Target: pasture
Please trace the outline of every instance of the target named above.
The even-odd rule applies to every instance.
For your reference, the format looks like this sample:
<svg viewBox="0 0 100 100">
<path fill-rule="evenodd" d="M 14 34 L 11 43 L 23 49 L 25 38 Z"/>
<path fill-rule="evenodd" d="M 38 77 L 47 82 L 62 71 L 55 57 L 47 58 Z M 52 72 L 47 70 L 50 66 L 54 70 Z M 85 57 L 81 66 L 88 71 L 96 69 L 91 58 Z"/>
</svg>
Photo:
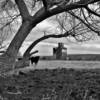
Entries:
<svg viewBox="0 0 100 100">
<path fill-rule="evenodd" d="M 91 69 L 92 67 L 92 69 L 96 68 L 100 68 L 100 61 L 74 61 L 60 60 L 50 60 L 52 61 L 46 60 L 40 60 L 36 68 L 40 69 L 49 68 L 47 69 L 61 68 L 70 68 L 81 69 L 79 68 L 84 69 L 84 68 L 87 69 Z"/>
<path fill-rule="evenodd" d="M 60 60 L 39 60 L 38 64 L 35 66 L 34 64 L 30 66 L 24 67 L 26 68 L 20 68 L 16 70 L 22 70 L 26 72 L 31 70 L 40 69 L 52 69 L 61 68 L 65 68 L 70 69 L 70 68 L 78 70 L 81 69 L 99 69 L 100 67 L 100 61 L 74 61 Z M 12 71 L 10 72 L 8 73 L 11 74 L 14 72 Z"/>
<path fill-rule="evenodd" d="M 95 61 L 56 61 L 58 60 L 52 61 L 43 61 L 41 60 L 36 67 L 36 69 L 32 66 L 25 68 L 21 68 L 25 71 L 24 72 L 20 72 L 19 75 L 14 75 L 6 77 L 7 78 L 0 77 L 0 96 L 1 100 L 100 100 L 100 71 L 99 66 L 100 68 L 100 63 L 99 61 L 93 62 Z"/>
</svg>

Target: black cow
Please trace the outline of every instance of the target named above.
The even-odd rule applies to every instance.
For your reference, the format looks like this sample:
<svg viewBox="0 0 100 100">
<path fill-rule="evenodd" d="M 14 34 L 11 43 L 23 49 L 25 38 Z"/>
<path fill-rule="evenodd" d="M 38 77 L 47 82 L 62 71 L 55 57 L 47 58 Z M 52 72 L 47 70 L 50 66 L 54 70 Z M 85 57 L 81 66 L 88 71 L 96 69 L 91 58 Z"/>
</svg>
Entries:
<svg viewBox="0 0 100 100">
<path fill-rule="evenodd" d="M 19 59 L 18 57 L 18 61 L 22 60 L 21 56 Z"/>
<path fill-rule="evenodd" d="M 29 60 L 30 60 L 32 65 L 33 65 L 33 62 L 36 66 L 39 60 L 40 56 L 36 56 L 34 57 L 30 57 Z"/>
</svg>

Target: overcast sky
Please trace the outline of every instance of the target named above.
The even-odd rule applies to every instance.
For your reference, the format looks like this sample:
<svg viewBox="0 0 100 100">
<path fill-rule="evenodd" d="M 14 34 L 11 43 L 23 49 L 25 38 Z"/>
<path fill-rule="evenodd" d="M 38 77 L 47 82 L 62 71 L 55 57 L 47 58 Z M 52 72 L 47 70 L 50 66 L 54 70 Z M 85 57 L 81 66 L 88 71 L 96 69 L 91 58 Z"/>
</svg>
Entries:
<svg viewBox="0 0 100 100">
<path fill-rule="evenodd" d="M 52 48 L 57 46 L 58 41 L 59 42 L 63 42 L 67 48 L 67 53 L 70 54 L 79 54 L 77 53 L 83 54 L 87 54 L 85 53 L 92 54 L 97 54 L 99 53 L 100 55 L 100 41 L 99 37 L 94 40 L 89 41 L 87 42 L 81 43 L 69 41 L 69 40 L 65 38 L 57 39 L 50 39 L 43 41 L 36 46 L 36 47 L 34 48 L 39 50 L 39 55 L 52 55 Z M 45 31 L 51 32 L 51 33 L 56 31 L 56 29 L 57 25 L 55 23 L 46 21 L 41 22 L 43 23 L 38 24 L 36 28 L 32 30 L 32 31 L 27 38 L 25 43 L 23 45 L 21 49 L 20 50 L 21 52 L 25 51 L 25 50 L 31 42 L 42 36 L 43 36 L 44 33 L 42 32 Z"/>
</svg>

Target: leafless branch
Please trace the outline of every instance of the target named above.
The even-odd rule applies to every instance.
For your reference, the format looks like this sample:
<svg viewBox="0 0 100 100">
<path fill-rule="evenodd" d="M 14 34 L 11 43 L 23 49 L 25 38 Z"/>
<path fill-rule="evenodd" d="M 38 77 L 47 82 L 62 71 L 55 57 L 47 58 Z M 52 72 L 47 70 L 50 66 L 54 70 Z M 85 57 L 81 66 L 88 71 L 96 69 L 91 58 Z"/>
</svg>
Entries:
<svg viewBox="0 0 100 100">
<path fill-rule="evenodd" d="M 56 35 L 54 34 L 46 35 L 40 38 L 39 38 L 31 44 L 25 52 L 23 56 L 26 57 L 27 57 L 32 49 L 33 48 L 40 42 L 49 38 L 59 38 L 66 37 L 72 34 L 68 33 L 70 32 L 66 32 L 63 34 Z"/>
<path fill-rule="evenodd" d="M 69 12 L 69 13 L 79 20 L 91 30 L 96 33 L 98 34 L 100 32 L 94 29 L 89 25 L 82 19 L 74 14 L 73 12 Z"/>
<path fill-rule="evenodd" d="M 0 26 L 0 30 L 2 30 L 9 25 L 17 18 L 21 15 L 15 15 L 17 16 L 13 16 L 12 20 L 11 20 L 5 24 L 1 27 Z"/>
<path fill-rule="evenodd" d="M 100 14 L 97 13 L 93 11 L 87 6 L 85 6 L 85 9 L 90 13 L 98 17 L 100 17 Z"/>
</svg>

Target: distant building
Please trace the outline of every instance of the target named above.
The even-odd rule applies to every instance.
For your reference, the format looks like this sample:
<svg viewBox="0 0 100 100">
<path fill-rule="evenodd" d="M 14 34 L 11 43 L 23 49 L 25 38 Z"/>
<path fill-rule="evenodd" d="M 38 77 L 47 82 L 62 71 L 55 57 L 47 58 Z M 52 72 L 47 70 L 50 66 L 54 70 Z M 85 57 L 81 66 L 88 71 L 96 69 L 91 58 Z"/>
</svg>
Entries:
<svg viewBox="0 0 100 100">
<path fill-rule="evenodd" d="M 53 55 L 48 56 L 50 55 L 46 56 L 41 56 L 40 59 L 43 60 L 67 60 L 68 56 L 67 58 L 67 49 L 68 48 L 64 47 L 64 43 L 58 43 L 58 46 L 51 49 L 53 50 L 52 53 L 53 51 Z"/>
<path fill-rule="evenodd" d="M 62 60 L 66 60 L 67 58 L 67 48 L 65 48 L 63 43 L 58 43 L 58 47 L 53 48 L 53 55 L 55 59 Z"/>
</svg>

